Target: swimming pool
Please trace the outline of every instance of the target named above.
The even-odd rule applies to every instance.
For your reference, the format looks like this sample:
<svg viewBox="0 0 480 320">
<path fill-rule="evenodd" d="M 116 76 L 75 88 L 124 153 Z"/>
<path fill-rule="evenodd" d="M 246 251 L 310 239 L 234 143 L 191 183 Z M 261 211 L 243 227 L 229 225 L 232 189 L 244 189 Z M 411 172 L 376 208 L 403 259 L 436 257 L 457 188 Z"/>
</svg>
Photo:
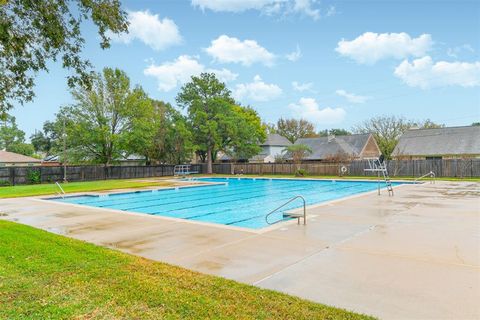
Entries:
<svg viewBox="0 0 480 320">
<path fill-rule="evenodd" d="M 264 216 L 296 195 L 301 195 L 306 199 L 307 205 L 315 204 L 371 191 L 377 189 L 377 183 L 373 181 L 302 180 L 298 179 L 228 178 L 203 178 L 197 180 L 217 183 L 213 185 L 130 192 L 105 195 L 85 195 L 51 199 L 55 201 L 155 215 L 255 229 L 259 229 L 268 226 Z M 282 219 L 284 212 L 302 206 L 302 201 L 298 200 L 286 206 L 281 210 L 269 217 L 269 221 L 274 222 Z M 392 183 L 393 187 L 401 183 Z"/>
</svg>

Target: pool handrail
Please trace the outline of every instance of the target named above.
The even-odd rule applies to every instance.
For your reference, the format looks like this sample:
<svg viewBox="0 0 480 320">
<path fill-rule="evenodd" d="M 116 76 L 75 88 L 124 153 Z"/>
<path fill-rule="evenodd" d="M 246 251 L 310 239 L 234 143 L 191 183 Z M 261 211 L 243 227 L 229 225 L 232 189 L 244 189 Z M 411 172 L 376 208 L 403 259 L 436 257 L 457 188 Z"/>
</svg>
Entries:
<svg viewBox="0 0 480 320">
<path fill-rule="evenodd" d="M 296 195 L 298 196 L 293 197 L 283 204 L 275 209 L 271 211 L 265 216 L 265 220 L 267 224 L 271 225 L 282 221 L 286 219 L 282 219 L 271 223 L 268 221 L 268 217 L 272 214 L 274 213 L 288 204 L 299 198 L 302 199 L 303 203 L 303 224 L 306 225 L 306 201 L 304 197 L 300 195 Z M 300 224 L 300 216 L 297 217 L 298 224 Z"/>
<path fill-rule="evenodd" d="M 56 184 L 56 185 L 60 190 L 61 191 L 56 193 L 59 194 L 63 199 L 65 195 L 65 192 L 61 186 L 58 181 L 54 183 Z"/>
<path fill-rule="evenodd" d="M 431 184 L 435 184 L 436 176 L 434 172 L 432 171 L 429 172 L 419 177 L 414 180 L 414 183 L 418 183 L 416 182 L 419 181 L 419 180 L 429 176 L 431 176 L 429 177 L 433 179 L 431 180 L 430 181 Z"/>
<path fill-rule="evenodd" d="M 199 173 L 198 171 L 191 171 L 191 165 L 187 164 L 182 164 L 178 165 L 175 165 L 174 168 L 174 176 L 184 176 Z"/>
</svg>

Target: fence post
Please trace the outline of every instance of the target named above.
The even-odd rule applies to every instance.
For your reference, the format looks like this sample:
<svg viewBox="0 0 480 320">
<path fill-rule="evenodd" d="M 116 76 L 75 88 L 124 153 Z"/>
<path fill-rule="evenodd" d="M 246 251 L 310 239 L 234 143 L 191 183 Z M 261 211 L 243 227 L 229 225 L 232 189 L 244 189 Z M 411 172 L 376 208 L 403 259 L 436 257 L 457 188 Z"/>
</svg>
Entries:
<svg viewBox="0 0 480 320">
<path fill-rule="evenodd" d="M 470 170 L 471 174 L 470 172 L 470 177 L 473 177 L 473 160 L 471 157 L 470 161 L 471 163 L 470 168 Z"/>
<path fill-rule="evenodd" d="M 10 167 L 9 170 L 9 176 L 10 184 L 14 186 L 15 184 L 15 167 Z"/>
</svg>

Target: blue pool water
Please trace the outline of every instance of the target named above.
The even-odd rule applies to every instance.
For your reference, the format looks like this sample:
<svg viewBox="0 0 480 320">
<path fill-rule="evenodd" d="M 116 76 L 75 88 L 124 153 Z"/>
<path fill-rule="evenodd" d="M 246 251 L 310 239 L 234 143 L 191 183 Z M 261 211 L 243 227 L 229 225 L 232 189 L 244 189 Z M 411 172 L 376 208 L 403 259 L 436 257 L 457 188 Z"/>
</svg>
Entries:
<svg viewBox="0 0 480 320">
<path fill-rule="evenodd" d="M 218 178 L 206 178 L 197 180 L 219 183 L 215 185 L 190 187 L 149 191 L 143 191 L 95 196 L 87 195 L 52 199 L 55 201 L 148 214 L 214 223 L 255 229 L 259 229 L 269 225 L 265 220 L 266 214 L 284 203 L 296 195 L 302 195 L 306 200 L 308 206 L 330 200 L 337 199 L 378 189 L 377 183 L 369 181 L 300 180 L 282 179 Z M 301 200 L 296 200 L 268 218 L 270 222 L 278 221 L 284 216 L 282 212 L 303 206 Z M 393 183 L 394 187 L 400 183 Z"/>
</svg>

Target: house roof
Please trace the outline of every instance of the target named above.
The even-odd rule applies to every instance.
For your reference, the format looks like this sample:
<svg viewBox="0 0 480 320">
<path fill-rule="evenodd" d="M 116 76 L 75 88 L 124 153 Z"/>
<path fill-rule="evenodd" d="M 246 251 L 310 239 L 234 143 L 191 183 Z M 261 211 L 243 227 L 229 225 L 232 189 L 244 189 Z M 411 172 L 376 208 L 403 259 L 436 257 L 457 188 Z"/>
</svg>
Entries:
<svg viewBox="0 0 480 320">
<path fill-rule="evenodd" d="M 392 154 L 394 156 L 425 156 L 448 155 L 476 155 L 480 154 L 480 126 L 465 126 L 461 127 L 450 127 L 434 129 L 413 129 L 406 132 L 400 137 L 399 141 Z"/>
<path fill-rule="evenodd" d="M 11 152 L 5 151 L 0 151 L 0 163 L 39 163 L 42 161 L 41 160 L 31 157 Z"/>
<path fill-rule="evenodd" d="M 339 154 L 346 154 L 356 156 L 360 155 L 371 134 L 356 134 L 354 135 L 336 136 L 332 138 L 327 137 L 307 138 L 301 138 L 296 141 L 295 144 L 304 144 L 309 146 L 313 152 L 306 158 L 307 160 L 324 159 Z"/>
<path fill-rule="evenodd" d="M 269 134 L 268 133 L 266 141 L 260 146 L 287 146 L 292 144 L 288 139 L 278 134 Z"/>
</svg>

